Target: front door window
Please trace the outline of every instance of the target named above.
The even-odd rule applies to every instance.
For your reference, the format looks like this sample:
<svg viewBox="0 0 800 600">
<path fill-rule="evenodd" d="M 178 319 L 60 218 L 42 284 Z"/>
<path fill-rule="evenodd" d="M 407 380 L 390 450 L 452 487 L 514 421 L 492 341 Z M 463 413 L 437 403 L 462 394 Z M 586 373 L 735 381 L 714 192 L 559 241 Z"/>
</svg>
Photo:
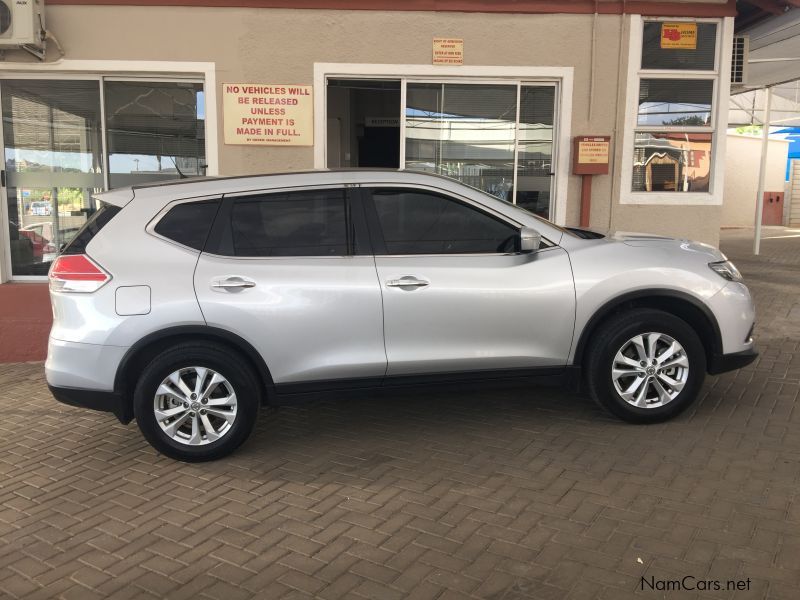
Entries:
<svg viewBox="0 0 800 600">
<path fill-rule="evenodd" d="M 377 188 L 372 191 L 372 197 L 385 248 L 385 253 L 390 255 L 483 254 L 515 252 L 516 248 L 517 229 L 465 204 L 441 195 L 422 190 Z"/>
</svg>

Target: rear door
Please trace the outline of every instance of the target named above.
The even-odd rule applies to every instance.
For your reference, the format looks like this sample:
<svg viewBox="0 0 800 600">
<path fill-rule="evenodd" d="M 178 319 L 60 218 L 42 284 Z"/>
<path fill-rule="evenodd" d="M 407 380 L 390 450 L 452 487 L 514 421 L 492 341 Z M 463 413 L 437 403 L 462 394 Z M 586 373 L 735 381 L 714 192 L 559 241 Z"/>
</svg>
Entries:
<svg viewBox="0 0 800 600">
<path fill-rule="evenodd" d="M 385 340 L 389 375 L 560 367 L 566 364 L 574 327 L 575 295 L 571 268 L 566 250 L 546 241 L 540 250 L 527 254 L 518 253 L 519 225 L 467 200 L 422 187 L 384 187 L 365 190 L 367 214 L 373 239 L 378 276 L 383 288 Z"/>
<path fill-rule="evenodd" d="M 323 187 L 272 191 L 225 197 L 205 250 L 200 256 L 195 275 L 196 294 L 207 323 L 233 332 L 248 340 L 263 356 L 276 385 L 358 378 L 382 378 L 386 369 L 380 289 L 359 200 L 344 187 Z"/>
</svg>

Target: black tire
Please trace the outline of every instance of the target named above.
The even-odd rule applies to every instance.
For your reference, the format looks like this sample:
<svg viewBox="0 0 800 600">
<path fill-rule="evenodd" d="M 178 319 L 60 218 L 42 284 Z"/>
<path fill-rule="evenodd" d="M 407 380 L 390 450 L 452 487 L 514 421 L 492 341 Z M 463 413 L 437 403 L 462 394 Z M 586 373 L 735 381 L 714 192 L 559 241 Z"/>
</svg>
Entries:
<svg viewBox="0 0 800 600">
<path fill-rule="evenodd" d="M 693 328 L 680 318 L 663 311 L 652 309 L 632 309 L 609 318 L 595 331 L 584 362 L 587 385 L 592 398 L 615 416 L 632 423 L 653 423 L 665 421 L 679 414 L 695 401 L 704 379 L 706 370 L 706 355 L 702 342 Z M 683 346 L 688 363 L 688 372 L 684 386 L 674 398 L 660 406 L 640 408 L 626 401 L 616 389 L 612 376 L 615 355 L 626 343 L 638 334 L 652 333 L 666 334 Z M 653 386 L 652 391 L 654 397 L 657 392 Z M 643 375 L 643 381 L 647 381 L 647 375 Z M 622 381 L 633 381 L 633 377 Z"/>
<path fill-rule="evenodd" d="M 135 417 L 142 434 L 158 452 L 175 459 L 188 462 L 210 461 L 228 455 L 241 445 L 249 437 L 257 418 L 261 397 L 257 377 L 242 357 L 228 349 L 202 342 L 189 342 L 176 345 L 164 351 L 151 360 L 142 373 L 135 388 L 133 401 Z M 212 369 L 226 379 L 236 395 L 236 416 L 220 439 L 200 445 L 190 445 L 176 441 L 164 432 L 156 420 L 154 402 L 159 385 L 173 372 L 190 367 L 202 367 Z"/>
</svg>

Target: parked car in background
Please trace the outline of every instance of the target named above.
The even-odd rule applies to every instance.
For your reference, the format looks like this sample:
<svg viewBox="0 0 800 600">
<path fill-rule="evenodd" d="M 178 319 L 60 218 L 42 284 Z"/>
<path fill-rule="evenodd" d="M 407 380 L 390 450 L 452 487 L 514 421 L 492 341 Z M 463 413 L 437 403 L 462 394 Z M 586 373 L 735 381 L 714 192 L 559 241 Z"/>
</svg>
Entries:
<svg viewBox="0 0 800 600">
<path fill-rule="evenodd" d="M 52 207 L 50 201 L 32 201 L 29 207 L 31 215 L 38 216 L 48 216 L 52 214 Z"/>
<path fill-rule="evenodd" d="M 104 204 L 68 245 L 49 271 L 54 316 L 46 365 L 47 380 L 54 397 L 69 404 L 111 411 L 125 424 L 135 418 L 144 436 L 163 454 L 190 461 L 214 459 L 232 451 L 249 436 L 261 405 L 294 402 L 312 392 L 491 379 L 582 382 L 592 397 L 617 417 L 636 423 L 653 423 L 676 416 L 696 399 L 705 375 L 745 366 L 756 357 L 753 341 L 754 306 L 740 274 L 719 250 L 705 244 L 646 235 L 606 235 L 559 227 L 526 211 L 450 179 L 407 171 L 325 171 L 264 176 L 210 179 L 114 190 L 97 196 Z"/>
<path fill-rule="evenodd" d="M 44 262 L 55 257 L 56 248 L 51 242 L 49 238 L 45 237 L 41 234 L 41 229 L 34 226 L 27 226 L 18 228 L 19 236 L 31 240 L 32 256 L 36 262 Z M 12 221 L 11 226 L 13 227 L 18 226 Z"/>
<path fill-rule="evenodd" d="M 44 222 L 34 223 L 20 228 L 20 231 L 31 231 L 49 241 L 53 241 L 54 237 L 53 223 L 49 221 Z"/>
<path fill-rule="evenodd" d="M 52 222 L 46 222 L 34 223 L 20 228 L 20 232 L 32 232 L 48 242 L 44 257 L 45 261 L 53 261 L 58 250 L 56 247 L 56 236 Z M 58 242 L 61 247 L 65 246 L 77 233 L 80 227 L 71 227 L 63 228 L 59 230 Z"/>
</svg>

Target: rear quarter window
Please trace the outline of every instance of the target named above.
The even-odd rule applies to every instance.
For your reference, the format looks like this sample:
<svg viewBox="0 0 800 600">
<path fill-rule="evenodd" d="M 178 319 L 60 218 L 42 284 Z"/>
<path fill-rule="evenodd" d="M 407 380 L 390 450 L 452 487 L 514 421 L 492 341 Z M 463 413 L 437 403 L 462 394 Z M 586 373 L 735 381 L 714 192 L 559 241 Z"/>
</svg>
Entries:
<svg viewBox="0 0 800 600">
<path fill-rule="evenodd" d="M 80 228 L 70 242 L 63 249 L 62 254 L 84 254 L 89 243 L 100 231 L 106 225 L 122 210 L 121 207 L 108 204 L 103 204 L 95 213 L 91 215 L 84 225 Z"/>
<path fill-rule="evenodd" d="M 156 225 L 153 230 L 160 235 L 185 246 L 202 251 L 219 207 L 220 200 L 205 200 L 207 201 L 187 202 L 176 205 L 167 212 Z"/>
</svg>

